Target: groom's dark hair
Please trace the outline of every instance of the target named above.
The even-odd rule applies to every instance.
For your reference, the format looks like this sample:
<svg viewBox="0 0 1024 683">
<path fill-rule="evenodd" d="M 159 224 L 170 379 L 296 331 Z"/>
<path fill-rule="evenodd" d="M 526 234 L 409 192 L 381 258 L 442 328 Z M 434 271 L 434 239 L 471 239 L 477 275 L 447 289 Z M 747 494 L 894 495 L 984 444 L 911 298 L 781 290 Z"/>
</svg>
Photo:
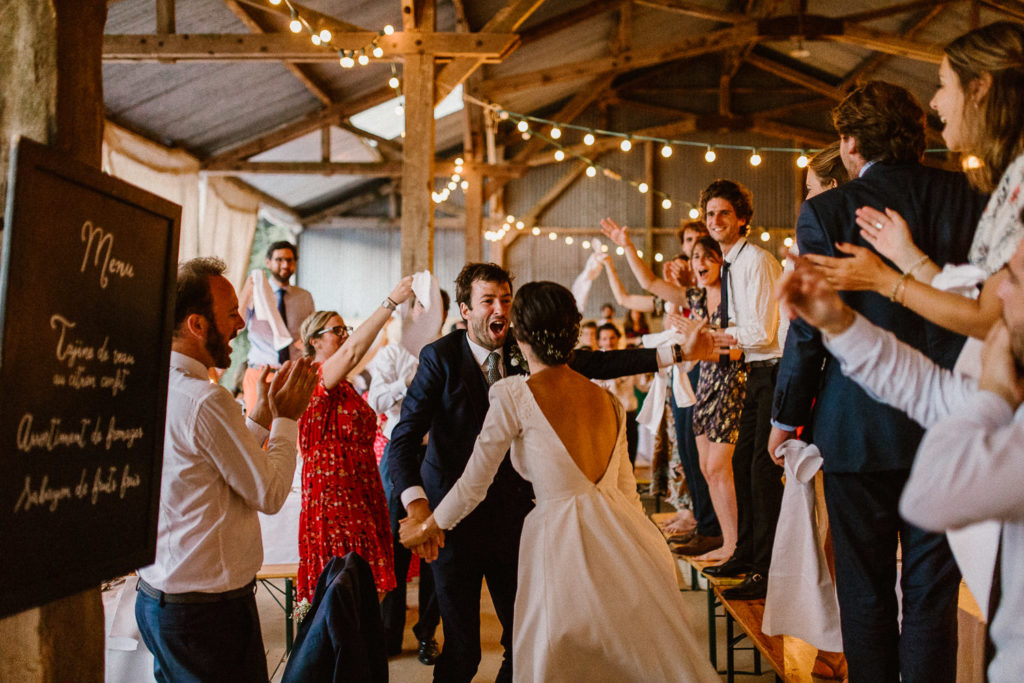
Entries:
<svg viewBox="0 0 1024 683">
<path fill-rule="evenodd" d="M 508 284 L 511 292 L 513 278 L 509 272 L 494 263 L 467 263 L 455 279 L 456 289 L 456 304 L 464 304 L 471 309 L 472 283 L 476 281 L 492 282 L 500 284 Z"/>
</svg>

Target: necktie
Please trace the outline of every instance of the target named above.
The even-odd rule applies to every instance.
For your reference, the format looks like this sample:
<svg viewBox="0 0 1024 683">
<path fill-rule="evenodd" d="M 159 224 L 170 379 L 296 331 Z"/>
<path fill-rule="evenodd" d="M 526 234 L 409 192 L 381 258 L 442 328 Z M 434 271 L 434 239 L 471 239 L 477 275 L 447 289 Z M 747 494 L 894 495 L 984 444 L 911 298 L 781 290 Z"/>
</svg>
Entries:
<svg viewBox="0 0 1024 683">
<path fill-rule="evenodd" d="M 487 379 L 488 385 L 492 385 L 500 379 L 501 377 L 499 365 L 500 361 L 500 354 L 493 350 L 487 357 Z"/>
<path fill-rule="evenodd" d="M 277 307 L 282 319 L 287 327 L 286 307 L 284 298 L 286 289 L 282 288 L 277 291 Z M 278 363 L 281 365 L 290 359 L 290 345 L 287 345 L 278 351 Z"/>
</svg>

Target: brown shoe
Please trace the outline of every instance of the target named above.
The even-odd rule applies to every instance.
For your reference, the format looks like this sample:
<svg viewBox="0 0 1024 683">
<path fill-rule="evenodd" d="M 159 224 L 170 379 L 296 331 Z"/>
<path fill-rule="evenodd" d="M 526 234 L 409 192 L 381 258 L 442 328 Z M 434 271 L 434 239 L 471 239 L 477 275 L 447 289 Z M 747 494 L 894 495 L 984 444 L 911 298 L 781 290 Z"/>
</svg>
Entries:
<svg viewBox="0 0 1024 683">
<path fill-rule="evenodd" d="M 719 548 L 723 545 L 723 540 L 722 536 L 705 536 L 697 533 L 689 542 L 679 545 L 672 545 L 672 553 L 687 556 L 694 556 L 703 554 Z"/>
</svg>

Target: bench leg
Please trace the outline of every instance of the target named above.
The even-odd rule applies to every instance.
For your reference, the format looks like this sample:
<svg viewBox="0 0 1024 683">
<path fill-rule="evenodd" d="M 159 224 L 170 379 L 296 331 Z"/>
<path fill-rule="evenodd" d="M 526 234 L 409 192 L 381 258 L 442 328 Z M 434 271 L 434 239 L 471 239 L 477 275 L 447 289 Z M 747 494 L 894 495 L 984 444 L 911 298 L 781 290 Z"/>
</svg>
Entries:
<svg viewBox="0 0 1024 683">
<path fill-rule="evenodd" d="M 690 581 L 690 590 L 694 591 L 699 590 L 699 575 L 697 569 L 692 564 L 690 567 L 691 574 Z"/>
<path fill-rule="evenodd" d="M 293 580 L 290 578 L 285 578 L 285 603 L 286 625 L 286 654 L 290 654 L 293 645 L 294 627 L 294 617 L 293 613 L 294 607 L 294 597 L 295 593 Z"/>
<path fill-rule="evenodd" d="M 735 656 L 734 627 L 734 621 L 727 609 L 725 614 L 726 622 L 727 661 L 726 667 L 727 679 L 727 683 L 734 683 L 735 675 L 735 664 L 734 660 Z"/>
<path fill-rule="evenodd" d="M 709 658 L 712 665 L 717 671 L 717 644 L 715 596 L 709 582 L 707 591 L 708 628 Z"/>
</svg>

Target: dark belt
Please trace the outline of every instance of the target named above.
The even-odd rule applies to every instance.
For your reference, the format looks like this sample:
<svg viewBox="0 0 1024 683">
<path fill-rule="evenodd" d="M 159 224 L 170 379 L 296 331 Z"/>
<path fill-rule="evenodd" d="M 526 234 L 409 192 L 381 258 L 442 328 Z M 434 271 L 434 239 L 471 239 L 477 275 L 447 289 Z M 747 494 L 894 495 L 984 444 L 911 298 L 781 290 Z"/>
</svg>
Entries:
<svg viewBox="0 0 1024 683">
<path fill-rule="evenodd" d="M 766 368 L 773 367 L 779 363 L 779 358 L 772 358 L 772 359 L 753 361 L 748 361 L 748 366 L 751 368 Z"/>
<path fill-rule="evenodd" d="M 150 597 L 160 601 L 161 605 L 166 604 L 206 604 L 226 601 L 253 594 L 255 590 L 256 582 L 255 578 L 243 587 L 220 593 L 191 592 L 183 593 L 167 593 L 157 590 L 139 577 L 137 589 Z"/>
</svg>

